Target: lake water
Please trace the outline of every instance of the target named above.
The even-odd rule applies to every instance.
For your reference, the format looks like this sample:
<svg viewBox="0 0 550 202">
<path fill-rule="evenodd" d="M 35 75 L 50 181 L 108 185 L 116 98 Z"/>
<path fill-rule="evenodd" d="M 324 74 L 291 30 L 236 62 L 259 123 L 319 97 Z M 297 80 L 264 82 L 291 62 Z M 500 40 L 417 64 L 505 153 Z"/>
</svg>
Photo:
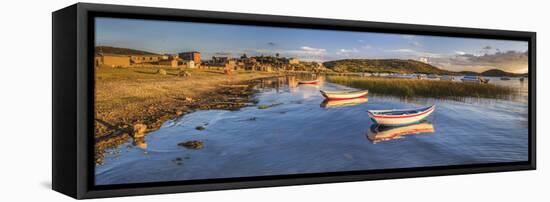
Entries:
<svg viewBox="0 0 550 202">
<path fill-rule="evenodd" d="M 428 99 L 424 98 L 406 99 L 385 96 L 369 95 L 368 100 L 357 100 L 346 103 L 324 102 L 319 90 L 342 90 L 351 88 L 323 81 L 321 85 L 297 85 L 294 76 L 267 80 L 257 87 L 260 92 L 256 96 L 258 105 L 243 108 L 237 111 L 213 110 L 197 111 L 167 122 L 158 130 L 147 135 L 142 143 L 129 142 L 107 153 L 103 165 L 95 166 L 96 185 L 222 178 L 346 171 L 470 164 L 482 163 L 528 161 L 528 128 L 527 81 L 522 82 L 518 80 L 500 81 L 497 77 L 490 80 L 497 85 L 504 85 L 516 88 L 518 93 L 513 99 L 504 100 L 486 99 L 465 99 L 460 101 Z M 436 104 L 436 111 L 424 122 L 403 127 L 385 128 L 375 128 L 366 111 L 370 109 L 394 109 L 426 106 Z M 203 141 L 203 149 L 188 149 L 177 144 L 194 140 Z M 197 130 L 196 126 L 204 126 L 206 130 Z M 388 134 L 391 138 L 375 139 Z M 257 106 L 272 106 L 265 109 Z"/>
</svg>

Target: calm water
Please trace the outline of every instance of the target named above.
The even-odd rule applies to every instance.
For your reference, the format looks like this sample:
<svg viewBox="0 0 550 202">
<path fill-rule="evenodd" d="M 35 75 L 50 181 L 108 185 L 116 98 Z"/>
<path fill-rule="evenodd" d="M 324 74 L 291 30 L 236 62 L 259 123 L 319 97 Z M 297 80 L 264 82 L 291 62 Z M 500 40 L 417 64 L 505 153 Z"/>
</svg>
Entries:
<svg viewBox="0 0 550 202">
<path fill-rule="evenodd" d="M 165 123 L 160 129 L 147 135 L 143 144 L 129 142 L 112 151 L 106 156 L 104 164 L 96 167 L 96 184 L 114 184 L 220 178 L 307 173 L 395 168 L 501 162 L 524 161 L 528 159 L 528 134 L 527 83 L 518 80 L 504 81 L 492 79 L 495 84 L 511 86 L 518 89 L 518 96 L 510 100 L 468 99 L 461 101 L 426 99 L 411 99 L 405 100 L 393 97 L 369 95 L 367 100 L 357 100 L 352 103 L 324 103 L 319 90 L 342 90 L 351 88 L 326 82 L 319 86 L 296 85 L 296 78 L 283 78 L 267 80 L 257 88 L 261 91 L 256 95 L 260 105 L 273 105 L 266 109 L 260 109 L 256 106 L 245 107 L 238 111 L 211 110 L 195 112 Z M 373 123 L 367 116 L 366 110 L 416 107 L 434 104 L 438 107 L 427 121 L 419 124 L 396 128 L 374 128 Z M 176 144 L 197 139 L 205 144 L 199 150 L 187 149 Z M 382 141 L 368 139 L 372 136 L 390 134 L 394 139 Z M 196 126 L 205 126 L 206 130 L 196 130 Z"/>
</svg>

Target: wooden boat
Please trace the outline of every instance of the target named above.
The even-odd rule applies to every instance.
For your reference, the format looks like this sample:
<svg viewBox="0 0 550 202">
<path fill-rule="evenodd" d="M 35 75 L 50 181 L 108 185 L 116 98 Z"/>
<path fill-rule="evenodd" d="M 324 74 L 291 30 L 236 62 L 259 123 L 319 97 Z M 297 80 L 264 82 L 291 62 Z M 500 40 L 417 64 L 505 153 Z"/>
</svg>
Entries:
<svg viewBox="0 0 550 202">
<path fill-rule="evenodd" d="M 413 74 L 391 74 L 393 75 L 389 75 L 388 78 L 392 78 L 405 79 L 414 79 L 418 78 L 418 76 Z"/>
<path fill-rule="evenodd" d="M 477 76 L 465 76 L 460 80 L 464 82 L 481 83 L 488 83 L 489 79 L 487 79 Z"/>
<path fill-rule="evenodd" d="M 368 102 L 368 98 L 364 97 L 360 97 L 358 98 L 349 99 L 337 100 L 332 100 L 326 99 L 319 105 L 323 108 L 331 108 L 342 107 L 353 106 Z"/>
<path fill-rule="evenodd" d="M 326 98 L 330 100 L 341 100 L 358 98 L 367 96 L 368 92 L 368 90 L 350 91 L 326 91 L 320 90 L 321 94 Z"/>
<path fill-rule="evenodd" d="M 383 141 L 387 141 L 402 138 L 407 135 L 414 135 L 424 133 L 432 133 L 435 131 L 432 123 L 424 121 L 419 123 L 402 126 L 394 127 L 388 127 L 376 124 L 372 125 L 366 135 L 368 139 L 374 143 L 377 143 Z"/>
<path fill-rule="evenodd" d="M 400 109 L 394 110 L 396 109 L 388 110 L 368 110 L 368 114 L 371 119 L 376 123 L 380 125 L 390 126 L 394 126 L 405 125 L 415 123 L 425 119 L 435 110 L 435 105 L 432 106 L 413 109 Z"/>
<path fill-rule="evenodd" d="M 298 81 L 298 84 L 319 84 L 320 81 L 318 80 L 307 80 L 303 81 Z"/>
<path fill-rule="evenodd" d="M 454 80 L 454 77 L 453 76 L 445 75 L 439 78 L 441 79 L 439 80 L 450 81 Z"/>
<path fill-rule="evenodd" d="M 427 75 L 427 78 L 430 79 L 439 79 L 440 78 L 439 75 L 434 74 L 431 74 Z"/>
</svg>

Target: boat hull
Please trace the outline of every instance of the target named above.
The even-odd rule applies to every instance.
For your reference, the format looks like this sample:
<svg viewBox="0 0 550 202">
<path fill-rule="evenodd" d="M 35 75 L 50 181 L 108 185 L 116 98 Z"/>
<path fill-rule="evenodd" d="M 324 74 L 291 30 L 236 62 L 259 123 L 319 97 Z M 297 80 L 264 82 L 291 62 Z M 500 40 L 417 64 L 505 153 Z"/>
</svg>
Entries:
<svg viewBox="0 0 550 202">
<path fill-rule="evenodd" d="M 352 93 L 334 93 L 323 91 L 321 91 L 321 93 L 326 99 L 331 100 L 346 100 L 350 99 L 363 98 L 368 95 L 368 91 L 359 91 Z"/>
<path fill-rule="evenodd" d="M 378 115 L 369 111 L 369 117 L 376 123 L 380 125 L 389 126 L 399 126 L 411 124 L 419 122 L 425 119 L 432 114 L 435 109 L 435 105 L 430 107 L 425 110 L 413 114 L 399 115 Z"/>
<path fill-rule="evenodd" d="M 311 81 L 298 81 L 298 84 L 319 84 L 319 81 L 318 80 L 315 80 Z"/>
<path fill-rule="evenodd" d="M 490 80 L 485 78 L 481 78 L 471 79 L 469 78 L 465 79 L 467 78 L 463 78 L 460 80 L 464 82 L 477 83 L 488 83 L 489 81 Z"/>
<path fill-rule="evenodd" d="M 481 81 L 479 80 L 465 79 L 461 79 L 461 81 L 466 82 L 477 83 L 481 83 Z"/>
</svg>

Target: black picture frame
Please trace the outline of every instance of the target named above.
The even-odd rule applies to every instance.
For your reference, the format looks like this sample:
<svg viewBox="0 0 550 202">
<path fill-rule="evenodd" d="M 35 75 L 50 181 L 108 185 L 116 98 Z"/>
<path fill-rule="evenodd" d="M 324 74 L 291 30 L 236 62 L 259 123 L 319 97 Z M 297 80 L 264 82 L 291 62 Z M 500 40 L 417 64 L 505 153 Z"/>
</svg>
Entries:
<svg viewBox="0 0 550 202">
<path fill-rule="evenodd" d="M 78 3 L 52 13 L 52 89 L 52 107 L 53 111 L 52 132 L 52 189 L 77 199 L 122 196 L 171 193 L 263 187 L 372 180 L 417 177 L 528 170 L 536 170 L 536 32 L 528 32 L 436 26 L 327 19 L 219 12 L 96 4 Z M 524 162 L 500 163 L 378 170 L 260 177 L 249 177 L 225 179 L 216 179 L 152 183 L 96 186 L 93 182 L 94 176 L 93 150 L 94 80 L 93 58 L 94 54 L 94 29 L 93 18 L 100 17 L 111 17 L 166 20 L 174 21 L 211 22 L 227 24 L 252 25 L 375 32 L 461 37 L 516 40 L 528 41 L 529 50 L 528 54 L 529 68 L 528 80 L 529 96 L 529 160 Z"/>
</svg>

